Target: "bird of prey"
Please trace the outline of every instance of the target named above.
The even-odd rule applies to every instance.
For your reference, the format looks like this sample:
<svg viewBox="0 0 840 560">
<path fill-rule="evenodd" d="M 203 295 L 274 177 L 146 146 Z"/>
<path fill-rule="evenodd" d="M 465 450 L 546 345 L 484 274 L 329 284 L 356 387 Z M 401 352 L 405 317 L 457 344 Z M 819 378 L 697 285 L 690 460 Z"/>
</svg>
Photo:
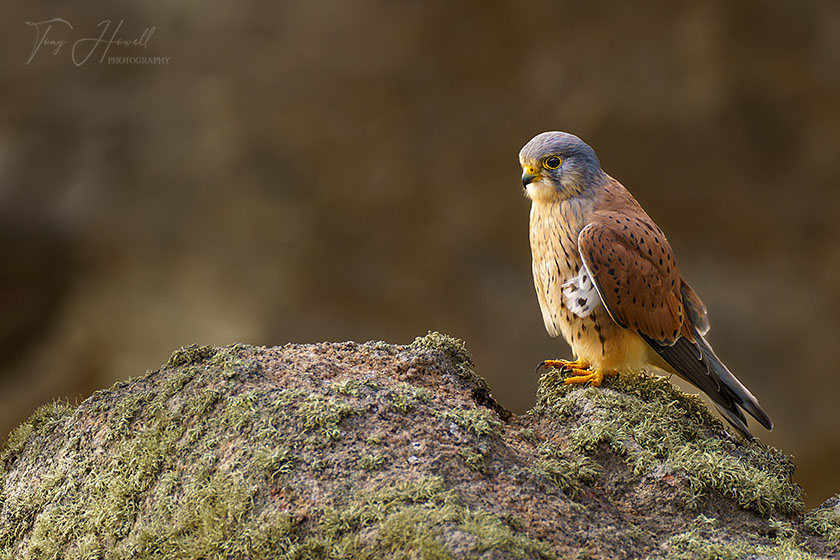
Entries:
<svg viewBox="0 0 840 560">
<path fill-rule="evenodd" d="M 663 233 L 624 186 L 603 171 L 593 149 L 576 136 L 562 132 L 547 132 L 537 135 L 521 149 L 519 156 L 525 193 L 532 202 L 530 214 L 530 238 L 533 278 L 545 326 L 551 336 L 562 334 L 573 350 L 576 360 L 546 360 L 541 366 L 562 368 L 571 375 L 564 383 L 588 383 L 599 387 L 605 376 L 652 366 L 681 376 L 707 394 L 730 424 L 747 437 L 751 437 L 743 411 L 747 412 L 766 428 L 772 430 L 772 422 L 750 391 L 721 362 L 703 336 L 710 330 L 705 306 L 678 271 L 671 247 Z"/>
</svg>

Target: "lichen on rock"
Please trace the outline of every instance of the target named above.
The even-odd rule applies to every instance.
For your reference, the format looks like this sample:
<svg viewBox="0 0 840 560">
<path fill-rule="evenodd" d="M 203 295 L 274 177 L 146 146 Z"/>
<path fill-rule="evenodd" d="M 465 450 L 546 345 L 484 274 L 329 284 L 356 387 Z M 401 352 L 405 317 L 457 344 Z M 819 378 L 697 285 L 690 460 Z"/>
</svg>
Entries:
<svg viewBox="0 0 840 560">
<path fill-rule="evenodd" d="M 542 377 L 536 405 L 531 415 L 548 417 L 550 422 L 562 422 L 567 429 L 570 447 L 580 453 L 593 454 L 604 444 L 628 462 L 637 477 L 656 477 L 669 472 L 682 481 L 684 501 L 692 508 L 712 491 L 734 500 L 740 506 L 765 515 L 793 515 L 801 512 L 804 507 L 801 487 L 791 481 L 795 465 L 790 458 L 777 449 L 728 433 L 720 421 L 713 417 L 700 398 L 683 393 L 662 377 L 646 374 L 624 374 L 608 380 L 602 388 L 584 388 L 562 384 L 562 373 L 554 369 Z"/>
<path fill-rule="evenodd" d="M 274 348 L 189 346 L 179 349 L 162 368 L 97 392 L 76 407 L 61 402 L 44 406 L 9 436 L 0 457 L 0 559 L 85 558 L 567 558 L 702 558 L 709 551 L 816 554 L 831 550 L 836 523 L 828 508 L 801 517 L 801 492 L 790 480 L 793 464 L 782 452 L 730 436 L 697 400 L 652 377 L 620 377 L 599 389 L 563 386 L 554 371 L 541 378 L 536 408 L 524 417 L 511 414 L 496 401 L 460 340 L 431 332 L 404 347 L 381 342 L 292 345 Z"/>
<path fill-rule="evenodd" d="M 840 493 L 830 498 L 818 507 L 806 514 L 804 518 L 804 525 L 807 532 L 823 538 L 836 546 L 840 543 Z"/>
</svg>

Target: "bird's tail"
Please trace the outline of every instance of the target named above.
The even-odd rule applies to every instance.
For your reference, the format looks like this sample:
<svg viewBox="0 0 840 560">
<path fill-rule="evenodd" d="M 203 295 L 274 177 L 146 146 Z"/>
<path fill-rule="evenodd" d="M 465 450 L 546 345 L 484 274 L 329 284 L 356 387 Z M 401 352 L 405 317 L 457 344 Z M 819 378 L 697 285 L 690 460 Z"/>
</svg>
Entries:
<svg viewBox="0 0 840 560">
<path fill-rule="evenodd" d="M 735 397 L 735 402 L 768 430 L 772 430 L 773 426 L 772 421 L 749 390 L 734 376 L 716 355 L 711 347 L 702 335 L 696 333 L 695 338 L 704 358 L 709 362 L 711 369 Z M 729 417 L 728 411 L 724 412 L 719 404 L 718 408 L 728 420 L 732 421 Z"/>
<path fill-rule="evenodd" d="M 732 374 L 716 355 L 709 344 L 696 328 L 692 328 L 694 341 L 681 337 L 672 345 L 663 344 L 643 335 L 647 343 L 682 377 L 700 389 L 710 397 L 720 412 L 732 426 L 748 438 L 752 438 L 742 409 L 750 414 L 763 426 L 769 430 L 773 427 L 772 421 L 749 390 Z"/>
</svg>

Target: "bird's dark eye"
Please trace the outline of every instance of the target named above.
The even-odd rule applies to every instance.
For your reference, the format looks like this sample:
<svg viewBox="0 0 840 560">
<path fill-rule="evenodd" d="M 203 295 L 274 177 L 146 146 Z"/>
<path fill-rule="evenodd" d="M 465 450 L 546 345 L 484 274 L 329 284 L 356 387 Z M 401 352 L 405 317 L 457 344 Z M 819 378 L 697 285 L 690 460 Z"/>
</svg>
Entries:
<svg viewBox="0 0 840 560">
<path fill-rule="evenodd" d="M 547 169 L 556 169 L 560 166 L 562 162 L 561 158 L 554 156 L 550 156 L 543 161 L 543 166 Z"/>
</svg>

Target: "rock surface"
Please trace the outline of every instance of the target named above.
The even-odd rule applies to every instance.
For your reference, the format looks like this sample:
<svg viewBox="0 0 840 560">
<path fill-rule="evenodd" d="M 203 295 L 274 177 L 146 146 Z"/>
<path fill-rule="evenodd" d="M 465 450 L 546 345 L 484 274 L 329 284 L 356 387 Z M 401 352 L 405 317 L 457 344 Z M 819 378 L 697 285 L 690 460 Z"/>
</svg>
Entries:
<svg viewBox="0 0 840 560">
<path fill-rule="evenodd" d="M 182 348 L 160 369 L 96 393 L 76 407 L 58 403 L 43 407 L 10 435 L 0 458 L 0 559 L 92 558 L 605 558 L 831 558 L 840 554 L 840 508 L 832 500 L 804 516 L 800 488 L 791 482 L 794 464 L 780 451 L 730 435 L 699 399 L 682 394 L 665 380 L 652 376 L 619 377 L 598 388 L 562 386 L 557 370 L 543 375 L 533 411 L 517 417 L 498 405 L 485 382 L 473 372 L 470 357 L 459 340 L 431 332 L 405 347 L 379 343 L 330 343 L 263 348 L 246 346 Z"/>
</svg>

